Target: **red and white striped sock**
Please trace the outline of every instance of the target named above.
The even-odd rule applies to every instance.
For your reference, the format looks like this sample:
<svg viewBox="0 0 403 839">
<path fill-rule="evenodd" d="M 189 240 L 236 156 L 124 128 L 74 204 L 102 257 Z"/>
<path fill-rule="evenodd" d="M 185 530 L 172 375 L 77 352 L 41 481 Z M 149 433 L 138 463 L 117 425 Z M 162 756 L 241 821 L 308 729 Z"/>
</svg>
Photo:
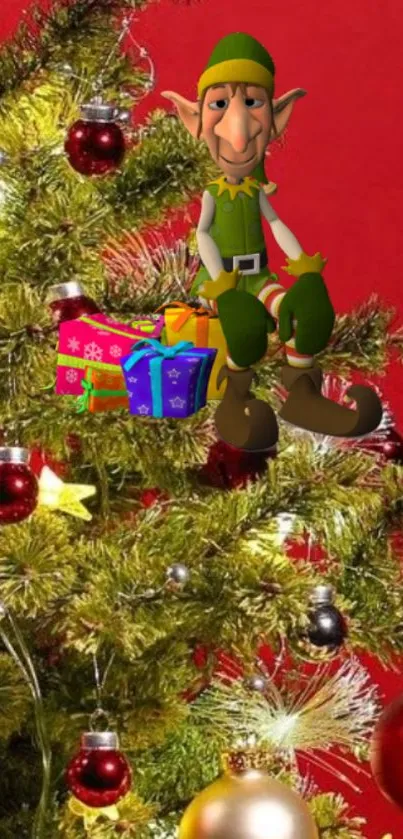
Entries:
<svg viewBox="0 0 403 839">
<path fill-rule="evenodd" d="M 276 319 L 278 319 L 279 307 L 286 293 L 283 286 L 278 283 L 268 283 L 259 294 L 259 298 L 263 303 L 268 312 Z M 295 346 L 295 339 L 293 336 L 285 345 L 287 363 L 291 366 L 301 368 L 307 368 L 312 366 L 313 362 L 313 356 L 300 353 L 297 352 Z M 297 324 L 294 321 L 294 326 Z"/>
<path fill-rule="evenodd" d="M 263 287 L 258 296 L 258 297 L 264 305 L 267 310 L 273 317 L 277 319 L 279 307 L 282 300 L 286 293 L 283 286 L 278 283 L 270 282 Z"/>
<path fill-rule="evenodd" d="M 285 349 L 287 362 L 290 366 L 300 368 L 308 368 L 312 367 L 313 363 L 314 356 L 298 353 L 295 348 L 295 339 L 291 338 L 285 345 Z"/>
</svg>

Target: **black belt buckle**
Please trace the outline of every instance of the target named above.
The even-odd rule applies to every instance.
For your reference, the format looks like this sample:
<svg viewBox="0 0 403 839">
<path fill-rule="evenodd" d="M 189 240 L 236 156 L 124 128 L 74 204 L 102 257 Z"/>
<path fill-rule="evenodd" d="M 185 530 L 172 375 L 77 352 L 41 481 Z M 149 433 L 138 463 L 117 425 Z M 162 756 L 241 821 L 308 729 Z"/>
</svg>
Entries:
<svg viewBox="0 0 403 839">
<path fill-rule="evenodd" d="M 252 259 L 241 259 L 243 260 L 239 260 L 238 267 L 241 272 L 247 270 L 253 269 L 255 266 L 254 260 Z"/>
<path fill-rule="evenodd" d="M 257 252 L 255 253 L 235 255 L 232 259 L 233 266 L 232 271 L 237 268 L 247 276 L 250 275 L 257 275 L 262 269 L 262 253 Z"/>
</svg>

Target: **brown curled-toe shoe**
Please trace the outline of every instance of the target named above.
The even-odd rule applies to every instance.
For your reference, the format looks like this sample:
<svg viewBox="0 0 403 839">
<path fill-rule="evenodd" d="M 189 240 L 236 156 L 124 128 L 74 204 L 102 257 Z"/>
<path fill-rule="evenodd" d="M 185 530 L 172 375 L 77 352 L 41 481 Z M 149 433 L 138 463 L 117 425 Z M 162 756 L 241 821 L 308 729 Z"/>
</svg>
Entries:
<svg viewBox="0 0 403 839">
<path fill-rule="evenodd" d="M 321 392 L 322 372 L 319 367 L 303 368 L 299 369 L 286 365 L 282 369 L 282 383 L 290 393 L 279 413 L 282 419 L 300 428 L 313 432 L 325 435 L 348 438 L 360 437 L 370 433 L 376 429 L 381 421 L 383 411 L 381 402 L 374 390 L 368 386 L 354 385 L 349 388 L 346 395 L 356 403 L 356 409 L 352 409 L 327 399 Z"/>
<path fill-rule="evenodd" d="M 218 372 L 217 383 L 218 388 L 225 378 L 227 382 L 225 394 L 215 414 L 215 422 L 218 435 L 225 443 L 246 451 L 267 451 L 277 444 L 278 437 L 278 427 L 276 417 L 270 405 L 264 401 L 254 398 L 250 392 L 250 388 L 255 375 L 254 371 L 250 368 L 243 370 L 233 370 L 226 365 Z"/>
</svg>

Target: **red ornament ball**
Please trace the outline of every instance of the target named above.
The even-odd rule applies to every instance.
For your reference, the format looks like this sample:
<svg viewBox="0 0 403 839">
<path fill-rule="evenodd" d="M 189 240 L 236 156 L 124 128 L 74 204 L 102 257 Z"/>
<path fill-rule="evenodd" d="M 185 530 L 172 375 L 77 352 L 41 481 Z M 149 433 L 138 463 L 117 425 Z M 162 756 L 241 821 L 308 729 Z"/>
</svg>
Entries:
<svg viewBox="0 0 403 839">
<path fill-rule="evenodd" d="M 74 320 L 86 315 L 96 314 L 100 312 L 99 308 L 90 298 L 83 296 L 83 297 L 72 300 L 55 301 L 50 307 L 52 314 L 52 319 L 55 324 L 59 324 L 62 322 Z"/>
<path fill-rule="evenodd" d="M 53 322 L 56 327 L 63 322 L 77 319 L 85 315 L 99 314 L 100 310 L 97 304 L 85 294 L 79 283 L 75 281 L 72 281 L 52 286 L 49 291 L 49 306 Z"/>
<path fill-rule="evenodd" d="M 89 120 L 79 119 L 69 129 L 65 143 L 65 150 L 71 166 L 79 173 L 85 175 L 104 175 L 116 169 L 123 159 L 125 152 L 125 140 L 122 130 L 115 122 L 109 121 Z"/>
<path fill-rule="evenodd" d="M 131 769 L 126 759 L 119 749 L 117 735 L 113 732 L 90 732 L 82 735 L 81 747 L 78 753 L 70 762 L 66 771 L 66 782 L 71 794 L 88 807 L 101 808 L 113 805 L 123 797 L 129 791 L 131 783 Z"/>
<path fill-rule="evenodd" d="M 0 451 L 0 524 L 9 524 L 21 522 L 32 514 L 36 508 L 39 489 L 37 479 L 28 465 L 29 453 L 25 450 L 18 447 L 2 447 Z"/>
<path fill-rule="evenodd" d="M 403 809 L 403 694 L 386 707 L 379 719 L 374 731 L 371 743 L 370 754 L 371 769 L 378 786 L 387 799 Z"/>
<path fill-rule="evenodd" d="M 80 454 L 82 451 L 82 444 L 81 440 L 78 435 L 71 433 L 66 436 L 66 442 L 67 446 L 73 454 Z"/>
<path fill-rule="evenodd" d="M 143 490 L 140 495 L 140 503 L 143 508 L 151 508 L 157 504 L 168 500 L 168 495 L 161 490 L 157 487 Z"/>
<path fill-rule="evenodd" d="M 229 490 L 239 488 L 244 488 L 248 482 L 253 482 L 265 473 L 269 457 L 275 456 L 275 450 L 269 452 L 250 452 L 232 447 L 222 441 L 218 441 L 210 449 L 207 462 L 200 471 L 199 476 L 200 481 L 213 487 Z"/>
<path fill-rule="evenodd" d="M 392 430 L 388 435 L 387 439 L 382 443 L 382 453 L 385 459 L 397 463 L 402 463 L 403 459 L 403 440 L 396 430 Z"/>
</svg>

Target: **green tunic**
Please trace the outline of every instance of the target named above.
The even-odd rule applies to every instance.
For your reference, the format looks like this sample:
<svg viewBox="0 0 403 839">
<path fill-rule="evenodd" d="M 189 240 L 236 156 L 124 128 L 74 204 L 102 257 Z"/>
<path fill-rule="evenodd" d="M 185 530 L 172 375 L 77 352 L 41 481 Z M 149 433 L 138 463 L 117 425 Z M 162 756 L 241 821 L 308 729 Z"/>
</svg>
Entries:
<svg viewBox="0 0 403 839">
<path fill-rule="evenodd" d="M 236 255 L 245 255 L 263 252 L 265 246 L 265 242 L 262 224 L 262 216 L 259 199 L 260 187 L 259 182 L 249 177 L 245 178 L 239 185 L 228 184 L 223 176 L 207 185 L 207 189 L 215 201 L 215 211 L 209 234 L 217 246 L 222 257 L 232 257 Z M 258 273 L 251 275 L 242 275 L 236 290 L 245 290 L 257 296 L 268 280 L 275 282 L 278 278 L 266 267 Z M 197 273 L 191 289 L 191 295 L 196 296 L 204 296 L 198 289 L 204 282 L 211 279 L 206 268 L 202 264 Z"/>
</svg>

